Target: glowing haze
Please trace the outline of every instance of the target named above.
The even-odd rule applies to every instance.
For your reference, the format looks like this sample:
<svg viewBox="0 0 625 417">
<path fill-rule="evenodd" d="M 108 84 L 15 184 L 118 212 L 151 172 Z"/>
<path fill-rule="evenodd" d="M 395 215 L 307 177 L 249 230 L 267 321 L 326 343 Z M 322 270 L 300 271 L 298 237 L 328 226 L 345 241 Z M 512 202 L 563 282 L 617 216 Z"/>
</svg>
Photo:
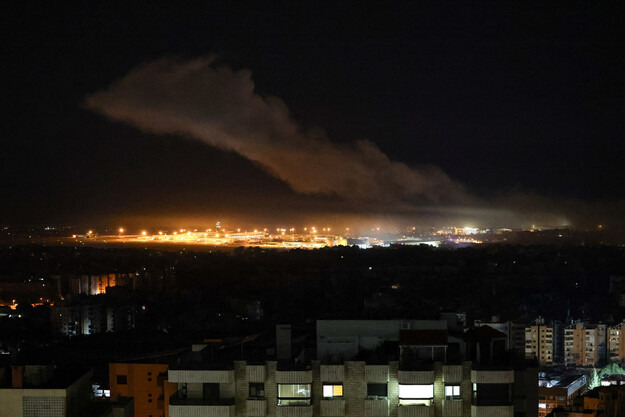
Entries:
<svg viewBox="0 0 625 417">
<path fill-rule="evenodd" d="M 234 71 L 223 65 L 217 64 L 215 58 L 209 57 L 186 61 L 164 59 L 141 65 L 110 85 L 107 89 L 89 96 L 86 101 L 86 106 L 113 119 L 129 123 L 144 131 L 162 134 L 178 134 L 197 139 L 216 147 L 233 151 L 261 165 L 271 174 L 284 181 L 295 191 L 307 194 L 335 194 L 343 199 L 373 203 L 377 201 L 411 204 L 467 204 L 472 200 L 460 185 L 452 180 L 441 170 L 434 166 L 411 167 L 402 162 L 392 161 L 372 142 L 363 140 L 348 145 L 333 143 L 319 130 L 305 130 L 292 117 L 285 103 L 277 97 L 262 97 L 256 93 L 250 70 Z"/>
<path fill-rule="evenodd" d="M 372 142 L 364 140 L 349 144 L 332 142 L 320 129 L 305 129 L 295 121 L 285 103 L 277 97 L 258 95 L 250 70 L 235 71 L 219 62 L 213 56 L 186 61 L 163 59 L 138 66 L 106 88 L 87 97 L 85 103 L 87 107 L 111 119 L 126 122 L 148 133 L 182 135 L 228 151 L 233 151 L 254 162 L 301 194 L 335 196 L 352 209 L 340 204 L 342 213 L 386 213 L 398 218 L 442 218 L 477 222 L 483 225 L 518 226 L 522 224 L 542 224 L 561 225 L 586 222 L 594 217 L 614 218 L 615 203 L 594 206 L 578 200 L 564 201 L 523 194 L 508 194 L 486 201 L 474 197 L 437 167 L 432 165 L 413 167 L 398 161 L 392 161 Z"/>
</svg>

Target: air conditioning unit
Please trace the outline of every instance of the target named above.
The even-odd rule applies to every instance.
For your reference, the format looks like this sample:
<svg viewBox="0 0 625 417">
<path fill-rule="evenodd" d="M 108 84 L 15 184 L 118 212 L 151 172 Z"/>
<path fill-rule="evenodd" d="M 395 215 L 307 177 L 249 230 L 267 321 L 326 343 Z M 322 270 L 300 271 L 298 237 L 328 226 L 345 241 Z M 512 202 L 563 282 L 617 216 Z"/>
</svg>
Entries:
<svg viewBox="0 0 625 417">
<path fill-rule="evenodd" d="M 410 330 L 411 326 L 411 323 L 409 322 L 402 322 L 401 325 L 401 330 Z"/>
</svg>

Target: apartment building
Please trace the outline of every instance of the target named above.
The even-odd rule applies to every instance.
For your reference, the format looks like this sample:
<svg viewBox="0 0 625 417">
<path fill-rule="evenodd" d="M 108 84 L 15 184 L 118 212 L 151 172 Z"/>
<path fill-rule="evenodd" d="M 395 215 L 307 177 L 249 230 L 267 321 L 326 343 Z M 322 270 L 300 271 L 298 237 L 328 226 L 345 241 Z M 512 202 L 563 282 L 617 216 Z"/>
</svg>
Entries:
<svg viewBox="0 0 625 417">
<path fill-rule="evenodd" d="M 608 331 L 608 358 L 609 362 L 622 362 L 625 358 L 625 321 L 609 328 Z"/>
<path fill-rule="evenodd" d="M 564 358 L 566 366 L 595 366 L 606 361 L 607 357 L 606 341 L 607 337 L 607 326 L 603 324 L 599 324 L 590 326 L 579 322 L 568 326 L 564 329 Z"/>
<path fill-rule="evenodd" d="M 51 308 L 51 318 L 52 328 L 54 332 L 68 336 L 87 335 L 108 332 L 125 331 L 134 328 L 136 311 L 134 306 L 115 302 L 105 294 L 96 296 L 81 296 L 54 304 Z"/>
<path fill-rule="evenodd" d="M 540 366 L 550 366 L 559 362 L 560 357 L 559 350 L 561 326 L 559 322 L 552 322 L 547 325 L 541 317 L 532 325 L 525 327 L 525 357 L 528 359 L 537 359 Z"/>
<path fill-rule="evenodd" d="M 403 330 L 389 333 L 397 341 L 386 340 L 372 350 L 360 350 L 354 355 L 346 355 L 346 346 L 339 343 L 334 351 L 326 338 L 323 359 L 308 360 L 302 353 L 286 358 L 293 351 L 285 336 L 286 328 L 277 330 L 276 357 L 262 360 L 216 360 L 216 351 L 197 346 L 168 371 L 168 381 L 177 384 L 177 392 L 170 397 L 169 417 L 196 416 L 266 416 L 289 417 L 338 416 L 378 417 L 382 416 L 405 417 L 537 417 L 537 368 L 501 361 L 496 343 L 486 340 L 465 344 L 472 347 L 471 355 L 464 359 L 449 353 L 458 349 L 445 346 L 447 331 L 442 329 Z M 376 323 L 384 330 L 395 325 L 389 323 Z M 375 336 L 368 334 L 362 342 L 367 343 Z M 333 326 L 336 330 L 345 324 L 338 322 Z M 493 330 L 503 341 L 506 336 Z M 473 335 L 474 342 L 483 333 Z M 355 340 L 347 338 L 350 347 Z M 358 327 L 366 323 L 354 323 Z M 390 356 L 384 356 L 394 349 Z"/>
</svg>

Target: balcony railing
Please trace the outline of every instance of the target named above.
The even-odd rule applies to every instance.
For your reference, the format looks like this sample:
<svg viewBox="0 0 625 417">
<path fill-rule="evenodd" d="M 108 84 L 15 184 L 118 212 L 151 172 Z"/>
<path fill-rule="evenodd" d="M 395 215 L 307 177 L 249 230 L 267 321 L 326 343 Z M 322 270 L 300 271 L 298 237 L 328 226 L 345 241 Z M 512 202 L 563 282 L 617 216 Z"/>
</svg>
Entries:
<svg viewBox="0 0 625 417">
<path fill-rule="evenodd" d="M 345 416 L 345 400 L 341 398 L 334 398 L 332 399 L 322 399 L 320 403 L 321 415 L 325 417 L 338 417 Z"/>
<path fill-rule="evenodd" d="M 435 379 L 435 375 L 434 370 L 414 371 L 408 371 L 398 370 L 398 380 L 399 384 L 433 384 Z"/>
<path fill-rule="evenodd" d="M 321 381 L 326 382 L 344 382 L 344 377 L 345 369 L 344 365 L 320 365 L 320 377 Z"/>
<path fill-rule="evenodd" d="M 384 397 L 378 397 L 376 398 L 369 398 L 365 400 L 365 417 L 385 417 L 389 415 L 389 402 L 388 398 Z"/>
<path fill-rule="evenodd" d="M 276 417 L 313 417 L 313 408 L 312 404 L 307 406 L 280 406 L 276 407 Z"/>
<path fill-rule="evenodd" d="M 250 416 L 259 417 L 267 415 L 267 405 L 265 399 L 248 399 L 246 402 L 246 411 L 245 415 Z"/>
<path fill-rule="evenodd" d="M 514 413 L 514 407 L 510 405 L 511 406 L 478 406 L 472 405 L 471 410 L 471 417 L 513 417 Z"/>
<path fill-rule="evenodd" d="M 402 405 L 398 407 L 398 417 L 433 417 L 435 411 L 433 406 L 416 405 L 412 405 L 404 406 Z"/>
<path fill-rule="evenodd" d="M 496 398 L 478 399 L 474 394 L 472 397 L 472 403 L 471 401 L 472 406 L 488 407 L 499 406 L 513 406 L 512 400 L 504 398 L 500 399 L 501 398 Z"/>
<path fill-rule="evenodd" d="M 198 406 L 229 406 L 235 404 L 235 398 L 215 398 L 211 399 L 197 398 L 186 398 L 182 397 L 179 393 L 174 393 L 170 398 L 170 405 L 179 406 L 191 405 Z"/>
<path fill-rule="evenodd" d="M 236 407 L 234 404 L 234 399 L 214 399 L 210 400 L 204 399 L 195 399 L 181 398 L 175 393 L 170 399 L 169 413 L 170 417 L 189 417 L 193 416 L 212 417 L 235 417 L 236 413 Z"/>
<path fill-rule="evenodd" d="M 514 382 L 514 370 L 488 370 L 484 369 L 478 370 L 473 369 L 471 372 L 471 382 L 479 384 L 509 384 Z"/>
<path fill-rule="evenodd" d="M 168 381 L 176 383 L 230 383 L 234 382 L 235 375 L 234 370 L 210 370 L 206 369 L 202 370 L 190 370 L 186 369 L 180 370 L 174 370 L 170 369 L 168 372 Z"/>
<path fill-rule="evenodd" d="M 443 417 L 462 417 L 463 413 L 463 403 L 462 399 L 444 399 L 443 402 Z"/>
</svg>

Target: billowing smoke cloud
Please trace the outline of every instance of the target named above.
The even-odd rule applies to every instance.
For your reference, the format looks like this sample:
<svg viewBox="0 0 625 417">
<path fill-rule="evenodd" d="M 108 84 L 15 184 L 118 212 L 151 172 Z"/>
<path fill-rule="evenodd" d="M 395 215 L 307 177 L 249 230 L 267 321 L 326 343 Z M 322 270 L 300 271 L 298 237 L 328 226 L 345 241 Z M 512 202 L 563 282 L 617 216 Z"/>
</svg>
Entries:
<svg viewBox="0 0 625 417">
<path fill-rule="evenodd" d="M 285 103 L 277 97 L 262 97 L 256 93 L 250 72 L 246 70 L 236 71 L 216 63 L 214 58 L 202 58 L 186 62 L 164 59 L 137 67 L 102 91 L 89 96 L 86 101 L 86 106 L 111 118 L 129 123 L 144 131 L 163 134 L 179 134 L 197 139 L 222 149 L 231 150 L 261 165 L 270 173 L 284 181 L 297 192 L 309 194 L 335 194 L 347 200 L 368 202 L 380 201 L 413 204 L 465 204 L 471 200 L 463 188 L 435 166 L 411 167 L 403 163 L 390 160 L 374 143 L 364 140 L 348 145 L 332 143 L 322 132 L 305 130 L 293 120 Z"/>
</svg>

